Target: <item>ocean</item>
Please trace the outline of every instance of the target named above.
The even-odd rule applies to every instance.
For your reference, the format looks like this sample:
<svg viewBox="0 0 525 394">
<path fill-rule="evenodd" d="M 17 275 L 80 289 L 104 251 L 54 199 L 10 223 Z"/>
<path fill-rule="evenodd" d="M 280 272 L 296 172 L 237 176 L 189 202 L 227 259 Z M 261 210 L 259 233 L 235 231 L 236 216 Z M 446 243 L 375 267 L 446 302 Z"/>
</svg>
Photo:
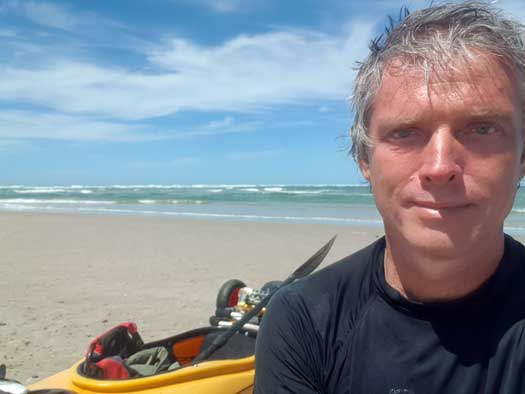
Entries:
<svg viewBox="0 0 525 394">
<path fill-rule="evenodd" d="M 382 227 L 381 219 L 375 207 L 372 195 L 367 185 L 250 185 L 122 185 L 100 186 L 73 185 L 69 186 L 24 186 L 20 185 L 0 186 L 0 211 L 55 212 L 116 215 L 148 215 L 169 216 L 221 220 L 317 223 L 373 227 Z M 518 192 L 513 209 L 506 221 L 506 231 L 512 234 L 525 235 L 525 192 L 522 187 Z"/>
</svg>

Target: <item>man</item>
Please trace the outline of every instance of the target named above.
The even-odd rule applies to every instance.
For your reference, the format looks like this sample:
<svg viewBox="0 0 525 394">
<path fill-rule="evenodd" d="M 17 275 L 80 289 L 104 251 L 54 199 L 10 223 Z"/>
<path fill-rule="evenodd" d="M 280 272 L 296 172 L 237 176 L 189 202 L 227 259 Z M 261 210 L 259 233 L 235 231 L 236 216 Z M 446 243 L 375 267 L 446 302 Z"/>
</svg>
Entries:
<svg viewBox="0 0 525 394">
<path fill-rule="evenodd" d="M 504 220 L 510 211 L 525 168 L 524 132 L 525 112 L 525 50 L 522 39 L 523 26 L 502 17 L 499 12 L 486 3 L 468 2 L 436 6 L 410 14 L 372 43 L 370 56 L 360 65 L 353 97 L 355 117 L 352 129 L 353 153 L 365 178 L 369 181 L 378 209 L 383 218 L 385 237 L 364 249 L 279 292 L 270 304 L 257 341 L 255 394 L 272 393 L 434 394 L 525 393 L 525 247 L 502 232 Z"/>
</svg>

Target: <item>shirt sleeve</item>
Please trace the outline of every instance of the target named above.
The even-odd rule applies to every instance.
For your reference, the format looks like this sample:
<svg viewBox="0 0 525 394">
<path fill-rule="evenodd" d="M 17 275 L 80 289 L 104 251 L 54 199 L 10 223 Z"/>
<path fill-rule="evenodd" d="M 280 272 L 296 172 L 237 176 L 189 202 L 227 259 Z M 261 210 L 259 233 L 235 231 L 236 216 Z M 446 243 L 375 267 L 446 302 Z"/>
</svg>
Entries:
<svg viewBox="0 0 525 394">
<path fill-rule="evenodd" d="M 288 394 L 293 393 L 307 394 L 322 393 L 322 361 L 318 345 L 319 341 L 311 316 L 306 304 L 299 295 L 288 288 L 279 291 L 272 299 L 266 311 L 257 337 L 255 361 L 255 383 L 254 394 Z"/>
</svg>

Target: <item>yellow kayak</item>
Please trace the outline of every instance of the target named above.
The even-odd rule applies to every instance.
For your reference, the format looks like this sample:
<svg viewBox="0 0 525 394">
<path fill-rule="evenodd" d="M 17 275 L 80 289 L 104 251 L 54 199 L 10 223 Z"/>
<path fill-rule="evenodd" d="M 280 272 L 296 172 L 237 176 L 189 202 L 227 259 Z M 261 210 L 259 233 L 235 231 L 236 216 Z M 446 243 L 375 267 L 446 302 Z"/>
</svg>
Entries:
<svg viewBox="0 0 525 394">
<path fill-rule="evenodd" d="M 228 349 L 229 344 L 224 347 L 223 353 L 228 352 L 230 356 L 240 355 L 242 357 L 219 360 L 206 361 L 192 366 L 191 361 L 199 352 L 204 341 L 209 334 L 225 330 L 217 327 L 207 327 L 185 333 L 150 344 L 145 346 L 163 346 L 172 352 L 171 357 L 178 360 L 182 365 L 177 370 L 163 372 L 150 376 L 138 377 L 116 380 L 96 379 L 82 375 L 80 366 L 85 360 L 80 360 L 70 368 L 29 386 L 30 391 L 48 389 L 62 389 L 64 394 L 68 392 L 82 394 L 109 393 L 131 393 L 196 394 L 207 393 L 224 394 L 247 394 L 252 393 L 254 374 L 254 358 L 253 353 L 255 342 L 255 336 L 238 334 L 233 346 L 236 349 Z M 252 354 L 243 357 L 247 352 Z"/>
</svg>

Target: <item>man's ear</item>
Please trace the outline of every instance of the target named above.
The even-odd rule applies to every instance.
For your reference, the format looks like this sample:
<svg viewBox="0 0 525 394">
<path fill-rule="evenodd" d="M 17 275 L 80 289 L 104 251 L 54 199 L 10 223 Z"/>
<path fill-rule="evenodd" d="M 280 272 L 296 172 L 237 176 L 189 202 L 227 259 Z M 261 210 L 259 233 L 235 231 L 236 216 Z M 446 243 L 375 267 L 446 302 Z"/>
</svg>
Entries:
<svg viewBox="0 0 525 394">
<path fill-rule="evenodd" d="M 363 177 L 369 182 L 370 182 L 370 172 L 368 160 L 366 160 L 361 159 L 358 163 L 360 171 Z"/>
</svg>

